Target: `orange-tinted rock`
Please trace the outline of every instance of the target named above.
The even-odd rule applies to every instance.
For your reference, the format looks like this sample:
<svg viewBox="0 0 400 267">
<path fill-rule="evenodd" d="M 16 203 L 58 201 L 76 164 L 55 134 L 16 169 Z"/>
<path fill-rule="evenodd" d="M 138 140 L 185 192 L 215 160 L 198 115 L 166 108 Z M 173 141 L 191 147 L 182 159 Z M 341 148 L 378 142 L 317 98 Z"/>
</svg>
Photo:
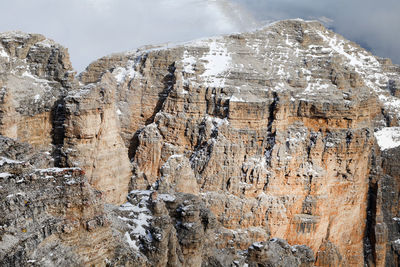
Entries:
<svg viewBox="0 0 400 267">
<path fill-rule="evenodd" d="M 63 151 L 65 155 L 66 165 L 80 167 L 84 169 L 91 185 L 95 188 L 104 192 L 105 196 L 105 201 L 109 203 L 120 204 L 125 203 L 128 190 L 128 186 L 131 176 L 131 166 L 128 157 L 128 153 L 127 149 L 124 145 L 119 133 L 119 123 L 117 117 L 115 102 L 115 91 L 110 88 L 109 83 L 113 82 L 113 78 L 105 75 L 97 86 L 87 86 L 84 91 L 73 92 L 66 100 L 66 106 L 65 137 Z"/>
<path fill-rule="evenodd" d="M 373 152 L 373 127 L 380 124 L 382 99 L 395 99 L 377 85 L 396 77 L 382 69 L 375 58 L 359 47 L 328 31 L 318 24 L 292 21 L 276 24 L 265 29 L 244 35 L 240 41 L 234 36 L 201 41 L 170 49 L 136 53 L 137 59 L 146 58 L 145 69 L 163 70 L 167 83 L 165 95 L 159 95 L 159 102 L 148 105 L 156 114 L 153 119 L 129 125 L 121 115 L 124 134 L 132 135 L 133 161 L 135 168 L 134 187 L 140 189 L 155 186 L 163 180 L 162 170 L 173 158 L 182 155 L 189 160 L 204 200 L 225 228 L 241 231 L 255 227 L 272 236 L 286 239 L 292 244 L 306 244 L 316 252 L 322 249 L 327 252 L 319 257 L 318 265 L 325 266 L 330 258 L 345 265 L 362 266 L 364 261 L 364 238 L 367 214 L 370 167 L 369 160 Z M 132 62 L 130 75 L 120 76 L 123 70 L 114 70 L 113 74 L 125 84 L 129 81 L 135 94 L 141 95 L 154 85 L 153 93 L 160 89 L 160 78 L 135 73 L 144 66 Z M 392 122 L 397 123 L 396 106 L 385 106 Z M 189 176 L 175 172 L 174 184 L 184 183 Z M 297 37 L 299 27 L 305 37 L 301 43 Z M 375 81 L 376 72 L 382 73 L 381 81 Z M 249 240 L 242 240 L 238 247 L 245 247 Z M 125 92 L 124 85 L 117 88 Z M 137 118 L 129 112 L 128 117 Z M 129 108 L 119 102 L 120 107 Z M 130 103 L 123 97 L 122 102 Z M 354 63 L 352 57 L 360 62 Z"/>
<path fill-rule="evenodd" d="M 27 142 L 39 148 L 50 149 L 54 136 L 54 114 L 60 100 L 73 85 L 74 81 L 74 75 L 67 50 L 53 41 L 37 34 L 27 34 L 19 32 L 0 33 L 0 66 L 1 79 L 0 83 L 1 91 L 0 107 L 1 111 L 0 130 L 1 134 Z"/>
<path fill-rule="evenodd" d="M 46 126 L 47 114 L 20 121 L 18 107 L 10 104 L 17 95 L 13 90 L 5 91 L 1 108 L 6 111 L 1 130 L 15 137 L 28 137 L 26 141 L 34 143 L 42 139 L 44 144 L 50 128 L 54 131 L 54 121 L 64 126 L 56 142 L 61 148 L 63 164 L 83 168 L 90 184 L 102 192 L 106 203 L 123 203 L 129 189 L 139 190 L 128 195 L 129 202 L 120 208 L 127 215 L 114 225 L 125 225 L 125 239 L 134 251 L 147 248 L 146 254 L 156 266 L 164 266 L 169 259 L 177 265 L 201 266 L 202 261 L 231 264 L 234 258 L 217 259 L 221 251 L 245 250 L 255 241 L 265 241 L 271 237 L 286 239 L 290 245 L 303 244 L 310 247 L 316 256 L 315 266 L 369 266 L 397 265 L 400 250 L 397 219 L 400 217 L 398 203 L 398 151 L 378 147 L 373 133 L 383 127 L 399 126 L 400 100 L 397 97 L 400 69 L 391 63 L 377 58 L 357 45 L 328 30 L 318 23 L 298 20 L 279 22 L 246 34 L 217 37 L 169 47 L 141 48 L 135 52 L 104 57 L 93 63 L 80 75 L 81 86 L 60 100 L 66 104 L 55 114 L 66 114 L 53 121 L 53 128 Z M 85 222 L 84 229 L 90 233 L 96 231 L 96 222 L 92 217 Z M 249 256 L 253 263 L 258 262 L 270 251 L 261 250 Z M 180 209 L 195 198 L 201 209 L 190 207 L 187 214 Z M 207 220 L 215 215 L 217 222 L 206 236 Z M 42 125 L 33 138 L 25 129 L 33 125 Z M 133 198 L 145 195 L 148 199 L 136 203 Z M 220 232 L 212 242 L 209 235 L 213 230 Z M 14 81 L 13 76 L 7 80 L 19 84 L 21 73 Z M 181 204 L 174 196 L 185 193 Z M 158 259 L 152 248 L 154 244 L 160 251 Z M 149 209 L 146 208 L 151 201 L 160 203 Z M 18 58 L 24 51 L 10 52 Z M 214 215 L 201 217 L 205 210 Z M 32 102 L 35 98 L 32 96 L 27 99 Z"/>
</svg>

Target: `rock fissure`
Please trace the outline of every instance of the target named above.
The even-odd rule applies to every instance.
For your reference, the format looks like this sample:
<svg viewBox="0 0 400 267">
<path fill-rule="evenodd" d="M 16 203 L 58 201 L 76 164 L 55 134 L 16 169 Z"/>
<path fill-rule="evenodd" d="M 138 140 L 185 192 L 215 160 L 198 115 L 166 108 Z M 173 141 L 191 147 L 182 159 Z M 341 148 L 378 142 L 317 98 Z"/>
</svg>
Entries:
<svg viewBox="0 0 400 267">
<path fill-rule="evenodd" d="M 163 91 L 159 94 L 159 98 L 156 105 L 152 116 L 146 121 L 146 125 L 153 123 L 156 115 L 162 108 L 171 91 L 174 90 L 174 86 L 176 82 L 175 72 L 176 68 L 175 67 L 175 63 L 173 63 L 168 66 L 168 74 L 164 77 L 163 81 L 164 87 Z"/>
<path fill-rule="evenodd" d="M 279 100 L 278 94 L 275 92 L 273 92 L 273 101 L 270 105 L 268 110 L 269 114 L 268 117 L 267 132 L 266 145 L 267 143 L 265 154 L 266 162 L 271 168 L 271 160 L 272 152 L 274 148 L 276 140 L 275 139 L 276 134 L 276 130 L 273 130 L 273 125 L 274 121 L 276 118 L 277 109 Z"/>
<path fill-rule="evenodd" d="M 367 217 L 367 222 L 365 231 L 364 250 L 364 254 L 365 262 L 370 262 L 368 263 L 376 264 L 376 250 L 375 246 L 376 242 L 375 237 L 376 215 L 377 201 L 377 185 L 371 179 L 369 185 L 368 194 Z"/>
<path fill-rule="evenodd" d="M 52 144 L 54 148 L 52 155 L 54 159 L 54 164 L 57 168 L 62 166 L 63 157 L 62 152 L 62 148 L 64 144 L 65 132 L 65 121 L 66 117 L 65 104 L 64 98 L 62 98 L 55 102 L 51 112 L 52 130 L 51 134 L 52 138 Z"/>
</svg>

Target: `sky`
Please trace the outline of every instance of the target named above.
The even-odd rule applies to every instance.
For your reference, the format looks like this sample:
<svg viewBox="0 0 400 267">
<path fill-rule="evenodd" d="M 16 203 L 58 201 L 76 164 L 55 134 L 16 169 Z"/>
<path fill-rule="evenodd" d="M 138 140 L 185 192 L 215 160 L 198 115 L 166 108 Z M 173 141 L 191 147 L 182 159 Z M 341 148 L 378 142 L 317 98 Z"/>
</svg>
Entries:
<svg viewBox="0 0 400 267">
<path fill-rule="evenodd" d="M 15 30 L 34 33 L 40 33 L 68 48 L 74 68 L 80 73 L 92 61 L 111 53 L 133 50 L 144 45 L 171 42 L 182 42 L 205 37 L 240 32 L 260 27 L 272 21 L 291 18 L 318 19 L 322 21 L 330 28 L 361 45 L 379 56 L 391 58 L 394 62 L 400 65 L 400 0 L 317 0 L 168 0 L 26 0 L 0 0 L 0 32 Z"/>
</svg>

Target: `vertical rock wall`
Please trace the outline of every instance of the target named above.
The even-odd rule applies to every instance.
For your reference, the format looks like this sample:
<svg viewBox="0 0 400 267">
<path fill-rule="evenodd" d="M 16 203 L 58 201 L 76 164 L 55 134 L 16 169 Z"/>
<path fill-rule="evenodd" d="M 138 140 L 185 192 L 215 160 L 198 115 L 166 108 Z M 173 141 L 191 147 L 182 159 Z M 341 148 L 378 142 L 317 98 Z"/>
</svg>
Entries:
<svg viewBox="0 0 400 267">
<path fill-rule="evenodd" d="M 65 49 L 40 36 L 17 33 L 2 35 L 0 81 L 0 133 L 51 151 L 56 166 L 81 167 L 90 186 L 100 191 L 92 198 L 100 203 L 125 204 L 120 207 L 106 206 L 112 224 L 95 219 L 83 226 L 89 232 L 99 224 L 104 227 L 93 240 L 106 240 L 111 227 L 115 237 L 123 234 L 124 246 L 119 248 L 141 256 L 138 265 L 147 260 L 156 266 L 164 266 L 171 262 L 178 266 L 240 262 L 245 258 L 250 265 L 268 262 L 267 255 L 286 255 L 288 261 L 304 266 L 314 259 L 317 266 L 393 266 L 398 263 L 399 245 L 398 182 L 397 145 L 386 149 L 379 141 L 379 132 L 384 126 L 392 130 L 399 124 L 400 101 L 396 90 L 400 72 L 399 67 L 374 56 L 357 45 L 327 30 L 320 23 L 292 20 L 277 23 L 252 32 L 201 40 L 168 48 L 160 46 L 105 57 L 91 64 L 78 78 L 74 79 Z M 88 241 L 79 257 L 87 258 L 84 264 L 101 264 L 106 261 Z M 102 246 L 109 264 L 128 264 L 129 257 L 116 258 L 116 244 Z M 303 244 L 309 246 L 315 254 L 315 260 L 307 248 L 297 254 L 290 245 Z M 287 239 L 288 245 L 283 240 L 252 244 L 256 241 L 266 241 L 272 237 Z M 71 237 L 69 244 L 82 241 Z M 73 230 L 71 236 L 79 235 L 80 231 Z"/>
<path fill-rule="evenodd" d="M 19 32 L 1 33 L 0 54 L 1 65 L 0 70 L 0 104 L 2 112 L 0 116 L 0 133 L 29 143 L 39 148 L 50 149 L 53 141 L 54 121 L 54 112 L 57 108 L 59 100 L 63 98 L 74 83 L 74 72 L 70 63 L 68 53 L 66 49 L 41 35 L 35 34 L 27 34 Z"/>
<path fill-rule="evenodd" d="M 63 150 L 63 155 L 66 165 L 71 166 L 78 166 L 84 169 L 91 185 L 95 188 L 103 192 L 105 201 L 109 203 L 120 204 L 125 203 L 128 192 L 128 186 L 131 176 L 131 165 L 128 156 L 128 151 L 124 144 L 119 132 L 120 129 L 116 111 L 115 98 L 115 92 L 109 84 L 113 82 L 113 78 L 108 75 L 104 75 L 99 83 L 95 85 L 90 85 L 85 88 L 70 94 L 65 100 L 66 109 L 65 130 L 65 136 Z"/>
</svg>

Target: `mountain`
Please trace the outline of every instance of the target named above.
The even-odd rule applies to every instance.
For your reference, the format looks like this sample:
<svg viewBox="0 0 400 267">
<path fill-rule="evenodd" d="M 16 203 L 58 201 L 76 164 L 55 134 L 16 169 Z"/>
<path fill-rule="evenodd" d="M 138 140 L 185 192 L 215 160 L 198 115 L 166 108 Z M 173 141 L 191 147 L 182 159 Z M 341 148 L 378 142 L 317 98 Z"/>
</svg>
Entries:
<svg viewBox="0 0 400 267">
<path fill-rule="evenodd" d="M 7 266 L 234 266 L 398 266 L 400 251 L 399 163 L 400 153 L 400 67 L 374 55 L 314 21 L 288 20 L 274 23 L 251 32 L 204 39 L 173 45 L 143 47 L 135 51 L 110 55 L 94 61 L 78 77 L 70 65 L 67 49 L 40 35 L 12 32 L 0 34 L 0 135 L 0 199 L 0 264 Z"/>
</svg>

